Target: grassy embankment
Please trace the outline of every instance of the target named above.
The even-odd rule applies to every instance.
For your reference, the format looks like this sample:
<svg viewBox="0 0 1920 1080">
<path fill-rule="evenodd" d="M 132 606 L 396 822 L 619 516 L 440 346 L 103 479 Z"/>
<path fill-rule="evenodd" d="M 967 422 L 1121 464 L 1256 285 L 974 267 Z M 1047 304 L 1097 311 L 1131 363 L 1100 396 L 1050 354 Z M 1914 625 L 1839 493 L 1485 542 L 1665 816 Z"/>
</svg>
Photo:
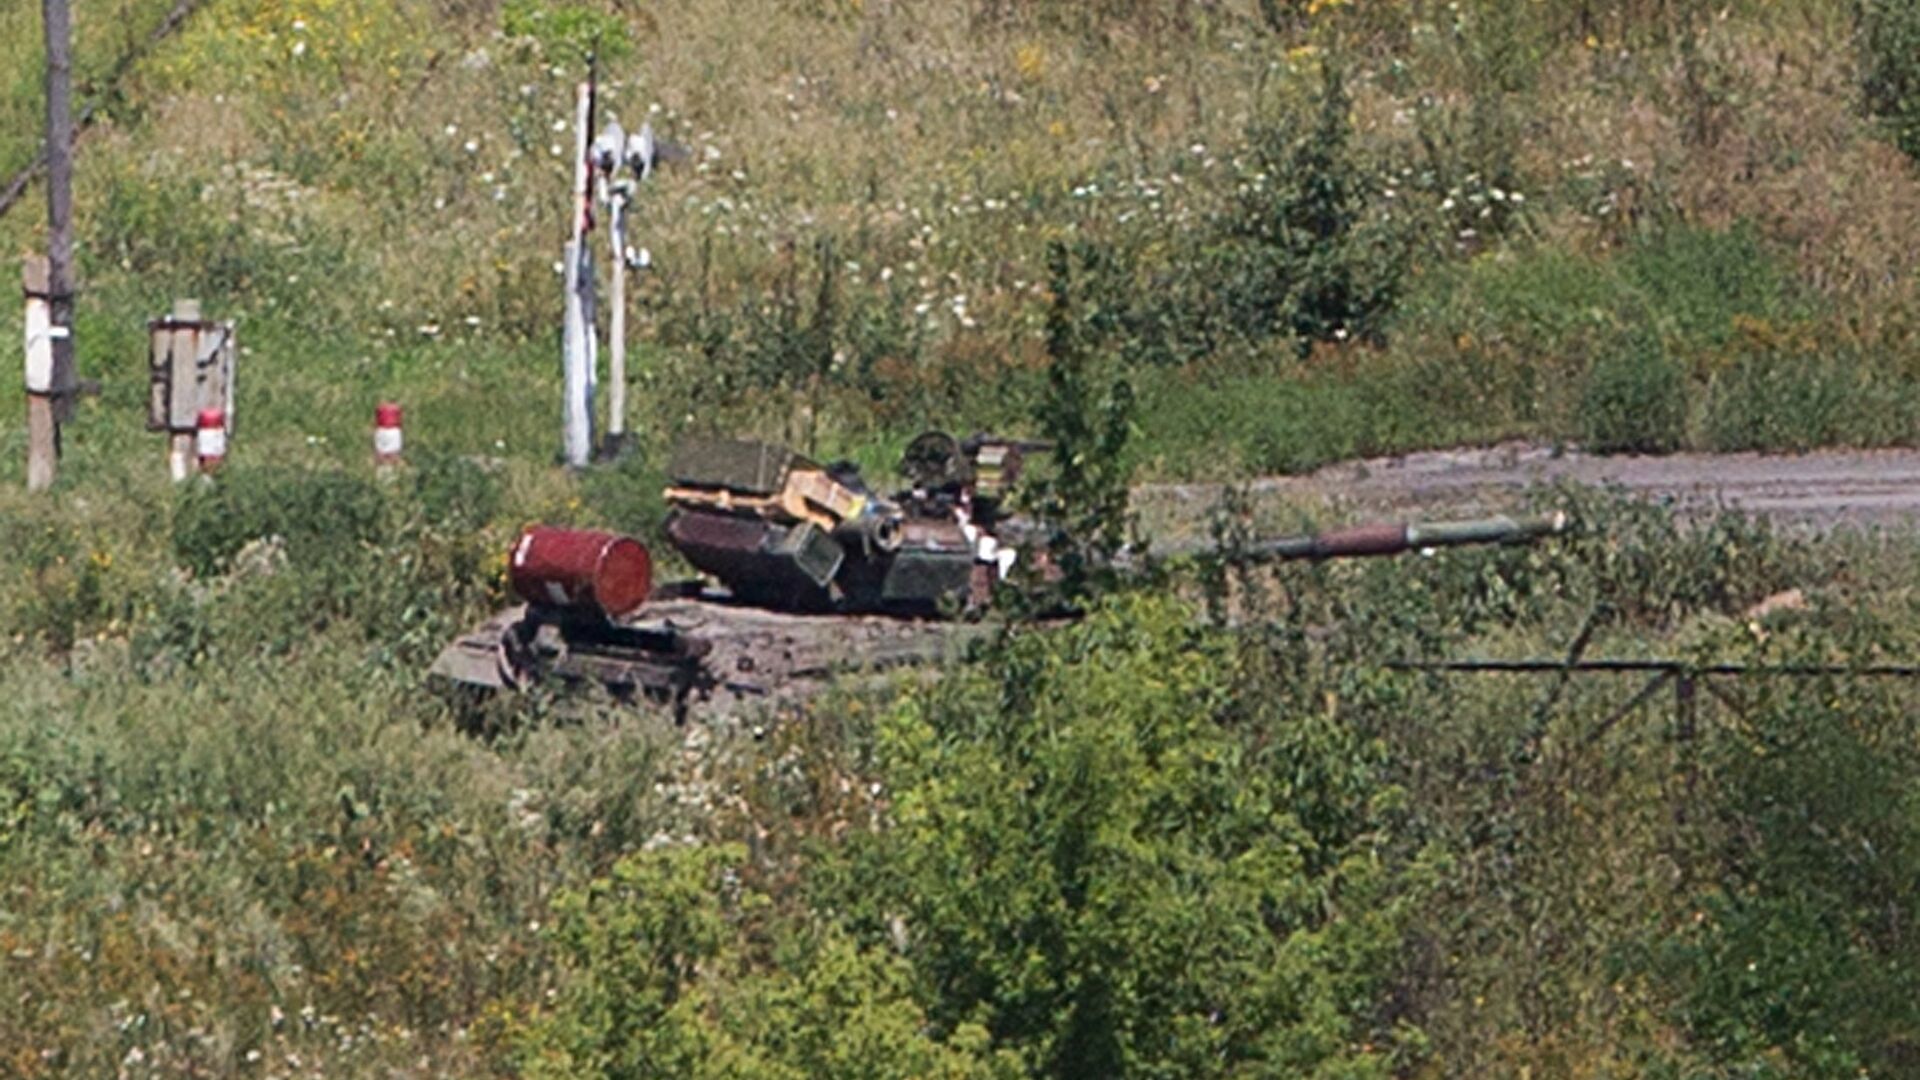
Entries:
<svg viewBox="0 0 1920 1080">
<path fill-rule="evenodd" d="M 97 474 L 152 453 L 138 427 L 141 319 L 186 293 L 246 325 L 245 458 L 290 461 L 358 459 L 370 400 L 391 395 L 410 405 L 418 445 L 546 463 L 554 440 L 554 271 L 567 167 L 559 153 L 584 39 L 601 38 L 609 111 L 632 124 L 645 115 L 696 152 L 692 166 L 662 174 L 638 215 L 659 266 L 638 312 L 637 424 L 655 449 L 686 427 L 758 430 L 876 459 L 923 424 L 1021 426 L 1036 382 L 1045 244 L 1062 239 L 1085 248 L 1143 401 L 1141 463 L 1167 476 L 1295 467 L 1356 453 L 1517 436 L 1618 445 L 1732 447 L 1903 443 L 1913 428 L 1915 167 L 1893 145 L 1898 129 L 1862 111 L 1862 65 L 1849 4 L 1608 6 L 1538 12 L 1520 4 L 1288 6 L 1071 14 L 1007 8 L 711 4 L 628 16 L 530 3 L 453 8 L 213 3 L 101 100 L 79 173 L 86 366 L 109 387 L 73 435 L 76 471 Z M 21 2 L 0 13 L 12 71 L 0 172 L 29 158 L 35 117 L 35 10 Z M 81 74 L 101 81 L 167 6 L 134 2 L 80 13 Z M 1345 73 L 1351 136 L 1315 134 L 1324 62 Z M 30 247 L 37 215 L 23 205 L 0 224 L 9 249 Z"/>
<path fill-rule="evenodd" d="M 1912 1062 L 1913 711 L 1903 689 L 1827 682 L 1746 685 L 1703 704 L 1692 743 L 1643 716 L 1590 736 L 1634 687 L 1580 683 L 1547 709 L 1540 684 L 1428 682 L 1381 668 L 1401 653 L 1553 653 L 1592 618 L 1595 652 L 1856 660 L 1912 654 L 1911 550 L 1898 544 L 1810 552 L 1738 530 L 1675 538 L 1654 520 L 1554 550 L 1288 573 L 1265 602 L 1286 629 L 1250 637 L 1192 629 L 1198 614 L 1133 597 L 1073 635 L 1014 644 L 932 694 L 831 704 L 768 747 L 671 738 L 599 710 L 476 742 L 417 678 L 441 638 L 494 601 L 502 541 L 527 518 L 647 524 L 650 461 L 679 429 L 748 429 L 875 461 L 921 424 L 1022 426 L 1040 385 L 1046 244 L 1071 246 L 1106 368 L 1140 390 L 1139 464 L 1157 475 L 1234 475 L 1361 452 L 1515 435 L 1658 447 L 1907 442 L 1914 405 L 1914 168 L 1858 106 L 1861 68 L 1848 5 L 1530 4 L 965 5 L 708 3 L 660 8 L 209 2 L 166 49 L 135 64 L 81 153 L 82 365 L 106 390 L 83 406 L 53 498 L 19 492 L 20 429 L 0 440 L 6 658 L 0 669 L 0 1046 L 21 1075 L 471 1074 L 494 1066 L 690 1062 L 747 1073 L 1135 1070 L 1464 1075 L 1895 1075 Z M 641 217 L 661 270 L 640 306 L 639 463 L 578 479 L 553 470 L 559 155 L 581 40 L 600 34 L 611 106 L 689 143 L 696 162 L 653 188 Z M 184 293 L 243 323 L 242 430 L 228 477 L 179 501 L 142 426 L 144 319 Z M 36 12 L 21 0 L 0 7 L 1 169 L 31 156 Z M 372 401 L 405 401 L 418 465 L 388 493 L 360 479 Z M 82 72 L 105 72 L 166 6 L 145 1 L 79 11 Z M 1747 605 L 1790 584 L 1814 607 L 1749 622 Z M 27 206 L 0 220 L 9 250 L 33 243 Z M 629 884 L 578 897 L 620 864 Z"/>
</svg>

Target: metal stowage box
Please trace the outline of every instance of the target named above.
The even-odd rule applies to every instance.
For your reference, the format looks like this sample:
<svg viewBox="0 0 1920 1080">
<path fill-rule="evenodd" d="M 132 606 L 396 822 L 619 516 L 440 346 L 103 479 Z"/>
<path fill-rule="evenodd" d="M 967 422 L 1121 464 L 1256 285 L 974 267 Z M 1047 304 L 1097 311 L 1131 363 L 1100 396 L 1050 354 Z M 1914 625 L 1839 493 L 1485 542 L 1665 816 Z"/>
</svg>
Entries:
<svg viewBox="0 0 1920 1080">
<path fill-rule="evenodd" d="M 236 349 L 233 323 L 202 320 L 197 302 L 181 299 L 171 315 L 149 320 L 150 352 L 150 394 L 148 429 L 183 434 L 195 432 L 197 416 L 204 408 L 223 410 L 228 433 L 234 426 L 234 360 Z"/>
<path fill-rule="evenodd" d="M 825 531 L 810 522 L 804 522 L 790 528 L 773 545 L 769 553 L 787 563 L 818 587 L 823 589 L 829 586 L 838 572 L 845 556 L 843 547 Z"/>
<path fill-rule="evenodd" d="M 805 461 L 783 447 L 747 440 L 687 440 L 677 448 L 669 464 L 668 475 L 673 484 L 686 487 L 717 488 L 757 496 L 770 496 L 782 491 L 790 468 Z"/>
</svg>

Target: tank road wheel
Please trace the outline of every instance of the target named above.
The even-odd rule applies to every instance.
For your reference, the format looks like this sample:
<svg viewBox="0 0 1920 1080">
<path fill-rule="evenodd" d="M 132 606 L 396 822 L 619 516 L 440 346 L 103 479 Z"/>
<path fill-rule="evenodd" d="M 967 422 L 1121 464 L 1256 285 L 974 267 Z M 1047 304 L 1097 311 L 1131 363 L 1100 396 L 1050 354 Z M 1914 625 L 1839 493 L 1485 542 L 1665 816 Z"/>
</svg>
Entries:
<svg viewBox="0 0 1920 1080">
<path fill-rule="evenodd" d="M 524 689 L 537 679 L 536 653 L 533 643 L 533 635 L 537 629 L 526 619 L 511 624 L 501 633 L 496 651 L 496 667 L 501 682 L 506 689 L 516 691 Z"/>
</svg>

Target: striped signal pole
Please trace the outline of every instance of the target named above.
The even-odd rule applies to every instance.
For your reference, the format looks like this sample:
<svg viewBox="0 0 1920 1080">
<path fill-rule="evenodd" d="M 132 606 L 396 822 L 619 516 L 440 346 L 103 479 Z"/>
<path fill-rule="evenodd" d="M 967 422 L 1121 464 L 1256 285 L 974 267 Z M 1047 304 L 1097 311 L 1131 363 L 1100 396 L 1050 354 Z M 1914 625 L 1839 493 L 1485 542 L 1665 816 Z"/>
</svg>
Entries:
<svg viewBox="0 0 1920 1080">
<path fill-rule="evenodd" d="M 398 464 L 401 460 L 404 447 L 403 430 L 403 410 L 399 404 L 392 402 L 381 402 L 375 407 L 373 446 L 376 466 L 384 468 Z"/>
<path fill-rule="evenodd" d="M 590 78 L 577 86 L 574 171 L 569 239 L 565 248 L 563 272 L 565 295 L 563 335 L 563 381 L 564 457 L 567 464 L 578 469 L 590 464 L 593 441 L 593 401 L 596 360 L 593 265 L 586 235 L 592 225 L 592 167 L 589 151 L 589 128 L 592 120 L 594 85 Z"/>
<path fill-rule="evenodd" d="M 226 414 L 222 408 L 210 407 L 199 411 L 196 422 L 195 449 L 200 470 L 203 474 L 217 472 L 224 462 L 227 454 Z"/>
</svg>

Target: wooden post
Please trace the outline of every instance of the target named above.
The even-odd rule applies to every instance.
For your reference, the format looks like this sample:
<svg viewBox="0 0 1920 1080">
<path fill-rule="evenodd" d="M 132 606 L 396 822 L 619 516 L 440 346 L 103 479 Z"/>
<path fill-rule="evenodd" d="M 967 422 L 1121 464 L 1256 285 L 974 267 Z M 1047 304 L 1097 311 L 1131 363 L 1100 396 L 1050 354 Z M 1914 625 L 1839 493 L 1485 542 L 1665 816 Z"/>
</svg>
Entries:
<svg viewBox="0 0 1920 1080">
<path fill-rule="evenodd" d="M 167 356 L 170 368 L 169 389 L 180 401 L 169 401 L 166 406 L 169 413 L 180 414 L 168 417 L 173 426 L 168 436 L 168 470 L 170 479 L 176 483 L 185 482 L 200 472 L 199 457 L 196 446 L 198 410 L 206 403 L 193 394 L 195 366 L 193 361 L 198 350 L 198 334 L 190 329 L 169 331 Z M 170 317 L 180 323 L 195 322 L 203 318 L 198 299 L 175 298 Z"/>
<path fill-rule="evenodd" d="M 195 448 L 195 433 L 170 432 L 168 436 L 168 447 L 167 458 L 169 479 L 176 483 L 181 483 L 191 478 L 197 471 L 197 456 Z"/>
<path fill-rule="evenodd" d="M 58 452 L 58 432 L 52 395 L 54 359 L 52 310 L 48 295 L 48 260 L 41 256 L 29 256 L 23 262 L 23 288 L 25 295 L 24 333 L 28 439 L 27 482 L 30 491 L 41 491 L 51 486 L 55 478 Z"/>
</svg>

